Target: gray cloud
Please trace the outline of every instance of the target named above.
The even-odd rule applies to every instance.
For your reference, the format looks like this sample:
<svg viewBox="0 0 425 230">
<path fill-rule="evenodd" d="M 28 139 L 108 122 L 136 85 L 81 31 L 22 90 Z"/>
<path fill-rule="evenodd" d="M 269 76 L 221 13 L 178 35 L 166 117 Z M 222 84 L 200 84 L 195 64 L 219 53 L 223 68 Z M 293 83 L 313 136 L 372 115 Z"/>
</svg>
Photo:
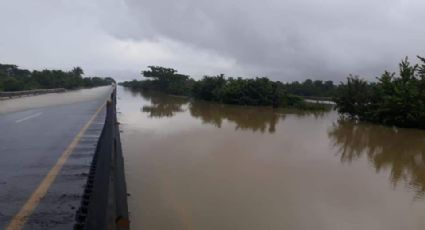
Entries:
<svg viewBox="0 0 425 230">
<path fill-rule="evenodd" d="M 85 67 L 92 73 L 112 73 L 127 78 L 136 76 L 140 69 L 150 64 L 168 65 L 198 77 L 204 73 L 211 74 L 226 73 L 252 76 L 267 75 L 280 80 L 301 80 L 307 78 L 340 80 L 350 73 L 359 74 L 372 79 L 387 69 L 394 70 L 398 61 L 405 56 L 425 55 L 425 27 L 419 26 L 425 19 L 425 2 L 421 0 L 393 0 L 381 1 L 359 0 L 355 1 L 331 0 L 316 1 L 312 0 L 266 0 L 262 1 L 246 0 L 182 0 L 148 1 L 144 0 L 70 1 L 41 1 L 45 4 L 17 0 L 0 3 L 0 7 L 9 8 L 10 14 L 0 16 L 0 26 L 6 29 L 6 38 L 0 35 L 0 62 L 4 59 L 34 67 L 42 65 L 64 67 L 77 64 Z M 13 26 L 19 27 L 21 31 L 13 30 Z M 14 17 L 19 10 L 19 17 Z"/>
</svg>

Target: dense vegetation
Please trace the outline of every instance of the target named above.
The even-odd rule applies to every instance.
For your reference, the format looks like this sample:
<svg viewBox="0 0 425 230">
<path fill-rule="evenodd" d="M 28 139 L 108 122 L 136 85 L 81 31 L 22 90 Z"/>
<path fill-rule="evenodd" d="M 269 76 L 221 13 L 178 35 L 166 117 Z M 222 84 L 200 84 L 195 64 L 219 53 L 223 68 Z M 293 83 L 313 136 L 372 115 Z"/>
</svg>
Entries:
<svg viewBox="0 0 425 230">
<path fill-rule="evenodd" d="M 142 75 L 148 79 L 141 81 L 134 80 L 121 83 L 123 85 L 134 89 L 143 90 L 154 90 L 162 92 L 169 94 L 178 95 L 182 95 L 186 96 L 190 95 L 192 85 L 195 81 L 186 75 L 178 74 L 176 70 L 170 68 L 166 68 L 154 66 L 149 66 L 150 70 L 142 71 Z"/>
<path fill-rule="evenodd" d="M 206 76 L 194 84 L 192 90 L 192 94 L 195 98 L 229 104 L 250 105 L 263 105 L 276 107 L 293 106 L 301 106 L 303 102 L 301 98 L 290 94 L 286 91 L 283 84 L 279 82 L 273 82 L 266 78 L 245 79 L 239 78 L 226 78 L 222 75 L 219 76 L 211 77 Z"/>
<path fill-rule="evenodd" d="M 289 107 L 313 109 L 326 109 L 323 105 L 307 103 L 301 98 L 331 98 L 336 104 L 337 111 L 346 117 L 393 126 L 419 128 L 425 129 L 425 58 L 418 57 L 420 64 L 412 65 L 406 57 L 399 65 L 399 75 L 387 71 L 374 82 L 369 82 L 358 77 L 350 75 L 345 82 L 336 85 L 331 81 L 315 81 L 308 79 L 303 82 L 282 83 L 278 81 L 272 81 L 267 78 L 244 79 L 231 77 L 227 78 L 223 75 L 215 76 L 204 76 L 201 80 L 195 81 L 186 75 L 178 74 L 176 70 L 162 67 L 150 66 L 150 70 L 141 72 L 148 80 L 139 81 L 135 80 L 122 83 L 122 85 L 135 89 L 152 89 L 171 94 L 191 96 L 199 99 L 227 104 L 250 105 L 261 105 L 277 107 Z"/>
<path fill-rule="evenodd" d="M 114 80 L 110 78 L 90 77 L 81 77 L 84 73 L 80 67 L 76 67 L 67 72 L 60 70 L 48 70 L 36 71 L 38 70 L 31 71 L 19 68 L 15 65 L 10 65 L 0 64 L 0 91 L 13 91 L 37 89 L 42 89 L 61 88 L 72 89 L 84 87 L 92 87 L 112 84 Z"/>
<path fill-rule="evenodd" d="M 297 95 L 306 97 L 317 98 L 329 98 L 329 99 L 335 96 L 336 96 L 337 89 L 337 85 L 335 85 L 333 81 L 328 81 L 314 80 L 308 79 L 303 82 L 293 81 L 295 82 L 286 83 L 285 86 L 288 92 Z"/>
<path fill-rule="evenodd" d="M 377 82 L 368 82 L 356 76 L 349 76 L 346 83 L 342 83 L 339 88 L 334 100 L 337 104 L 337 108 L 340 113 L 348 115 L 350 117 L 362 120 L 402 127 L 425 128 L 425 58 L 419 57 L 421 64 L 412 65 L 407 58 L 399 63 L 399 76 L 394 73 L 385 72 L 382 76 L 377 78 Z"/>
<path fill-rule="evenodd" d="M 233 78 L 231 77 L 227 78 L 223 75 L 215 76 L 205 76 L 200 80 L 196 81 L 185 75 L 179 74 L 173 69 L 155 66 L 149 66 L 150 70 L 141 72 L 144 77 L 149 78 L 148 80 L 138 81 L 136 80 L 120 83 L 124 86 L 132 88 L 145 90 L 150 89 L 161 91 L 170 94 L 190 96 L 199 99 L 221 103 L 243 105 L 260 105 L 278 107 L 292 107 L 314 109 L 324 109 L 323 105 L 305 103 L 303 99 L 288 92 L 286 85 L 278 81 L 272 81 L 267 78 L 257 78 L 253 79 Z"/>
</svg>

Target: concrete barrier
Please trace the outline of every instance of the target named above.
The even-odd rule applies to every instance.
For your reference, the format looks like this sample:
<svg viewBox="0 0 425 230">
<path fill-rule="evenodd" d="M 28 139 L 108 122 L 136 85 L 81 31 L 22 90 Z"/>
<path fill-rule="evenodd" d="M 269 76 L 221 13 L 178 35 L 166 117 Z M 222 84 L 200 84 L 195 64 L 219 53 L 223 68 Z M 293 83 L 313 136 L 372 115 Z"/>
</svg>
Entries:
<svg viewBox="0 0 425 230">
<path fill-rule="evenodd" d="M 129 229 L 129 221 L 127 201 L 127 194 L 124 171 L 124 166 L 118 125 L 116 117 L 116 88 L 107 104 L 107 112 L 105 124 L 97 145 L 95 154 L 93 159 L 82 199 L 81 204 L 76 213 L 76 222 L 74 226 L 75 230 L 108 229 L 124 230 Z"/>
</svg>

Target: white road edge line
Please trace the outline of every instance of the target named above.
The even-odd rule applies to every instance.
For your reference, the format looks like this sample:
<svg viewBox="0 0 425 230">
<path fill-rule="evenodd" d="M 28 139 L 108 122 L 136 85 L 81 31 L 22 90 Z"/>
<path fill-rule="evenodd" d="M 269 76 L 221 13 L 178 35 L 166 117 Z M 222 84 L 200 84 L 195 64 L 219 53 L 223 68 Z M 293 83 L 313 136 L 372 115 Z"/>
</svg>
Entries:
<svg viewBox="0 0 425 230">
<path fill-rule="evenodd" d="M 39 116 L 43 113 L 42 112 L 38 112 L 40 113 L 33 114 L 21 119 L 17 120 L 16 119 L 16 123 L 18 123 L 34 118 Z"/>
</svg>

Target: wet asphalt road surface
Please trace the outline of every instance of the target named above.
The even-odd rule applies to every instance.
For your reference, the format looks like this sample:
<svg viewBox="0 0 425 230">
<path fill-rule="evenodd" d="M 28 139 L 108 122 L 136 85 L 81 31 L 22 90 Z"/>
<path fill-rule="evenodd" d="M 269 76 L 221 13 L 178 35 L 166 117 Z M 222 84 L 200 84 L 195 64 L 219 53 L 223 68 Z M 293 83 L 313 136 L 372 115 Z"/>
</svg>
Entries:
<svg viewBox="0 0 425 230">
<path fill-rule="evenodd" d="M 10 111 L 1 109 L 2 102 L 0 101 L 0 229 L 5 229 L 14 215 L 18 212 L 78 133 L 81 129 L 105 101 L 109 95 L 111 88 L 106 87 L 52 95 L 43 95 L 41 99 L 36 96 L 20 100 L 16 99 L 17 104 L 22 103 L 22 106 L 14 104 Z M 74 216 L 80 202 L 93 154 L 104 123 L 105 115 L 105 108 L 103 108 L 83 136 L 44 197 L 26 222 L 24 229 L 71 229 L 74 222 Z M 54 98 L 54 103 L 45 103 L 50 98 Z M 11 99 L 7 104 L 13 104 Z M 64 102 L 60 104 L 62 97 Z"/>
</svg>

